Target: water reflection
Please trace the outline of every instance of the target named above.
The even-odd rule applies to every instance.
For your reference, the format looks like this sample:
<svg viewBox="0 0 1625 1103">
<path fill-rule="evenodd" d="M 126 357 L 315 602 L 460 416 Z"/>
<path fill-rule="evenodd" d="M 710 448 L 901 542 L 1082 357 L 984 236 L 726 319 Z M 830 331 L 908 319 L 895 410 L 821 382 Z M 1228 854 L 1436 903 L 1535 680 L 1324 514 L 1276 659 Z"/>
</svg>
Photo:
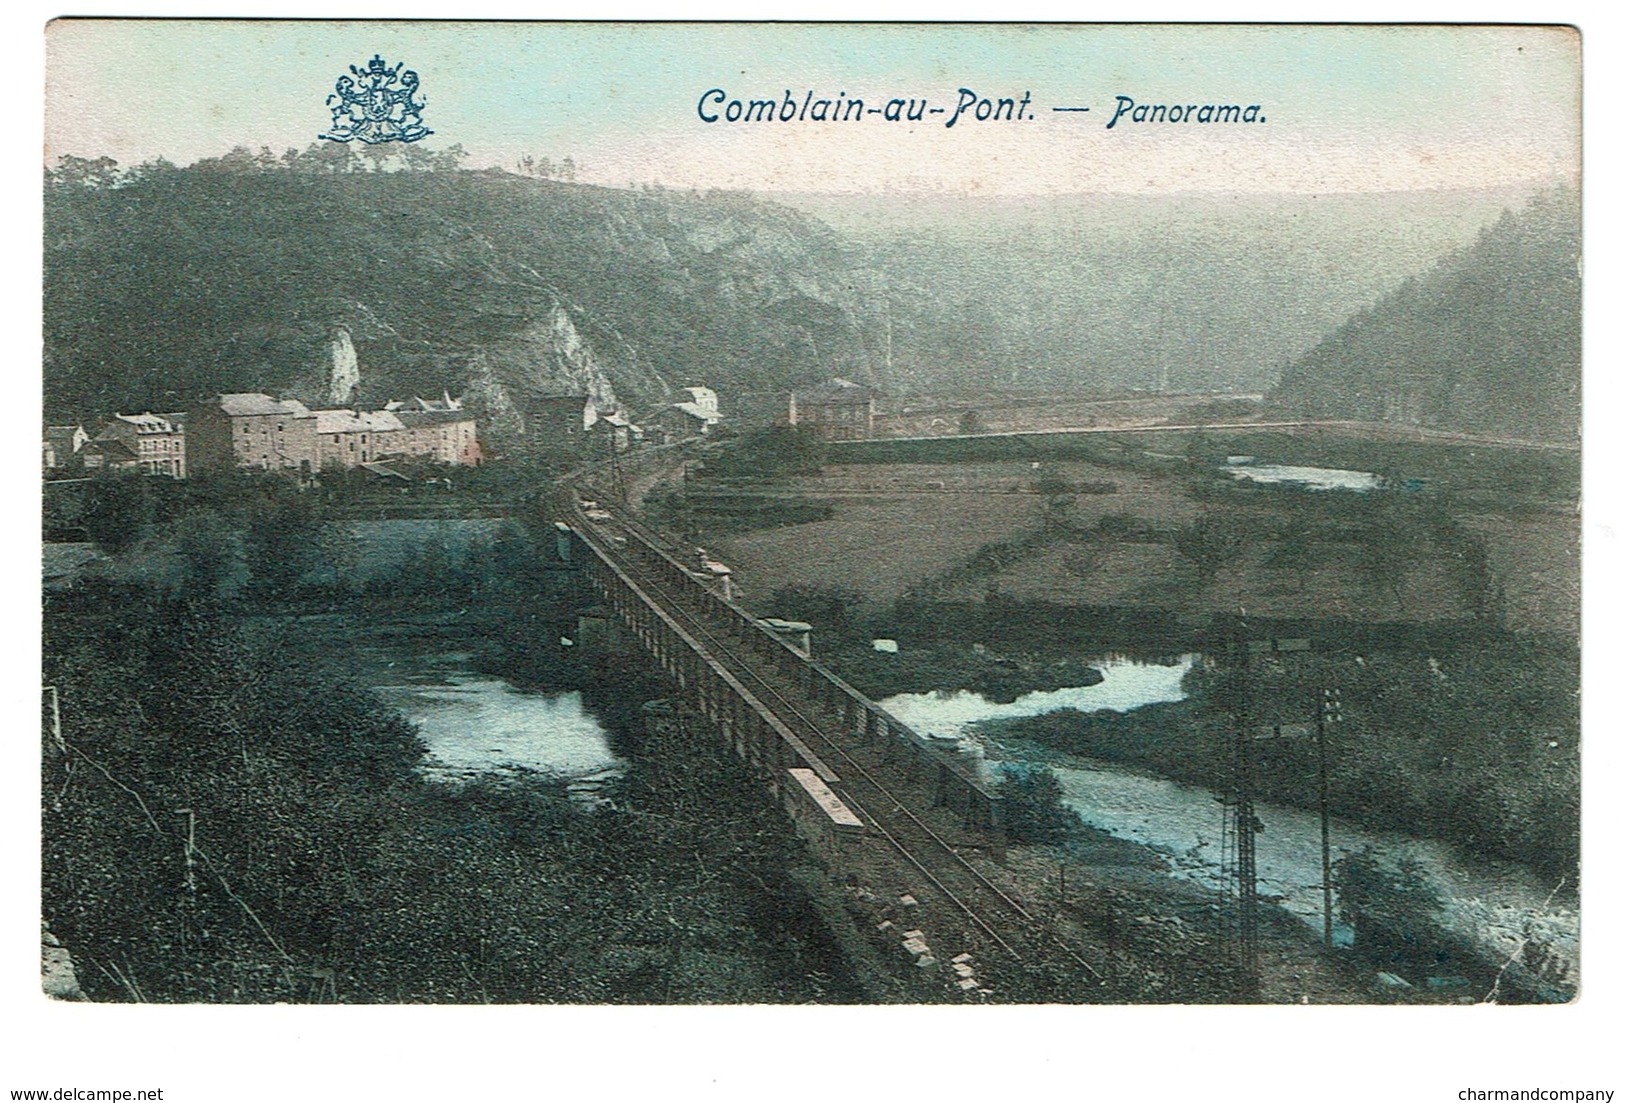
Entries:
<svg viewBox="0 0 1625 1103">
<path fill-rule="evenodd" d="M 1465 855 L 1443 843 L 1392 831 L 1375 831 L 1335 819 L 1332 825 L 1333 854 L 1371 849 L 1379 865 L 1392 870 L 1413 861 L 1442 903 L 1441 922 L 1494 958 L 1513 957 L 1531 935 L 1550 948 L 1555 964 L 1552 976 L 1574 975 L 1578 955 L 1578 913 L 1576 907 L 1547 900 L 1552 888 L 1525 867 Z M 1013 741 L 987 749 L 993 759 L 1045 762 L 1055 771 L 1066 802 L 1087 825 L 1153 848 L 1166 857 L 1173 875 L 1219 889 L 1223 884 L 1222 839 L 1224 808 L 1215 792 L 1140 773 L 1116 764 L 1053 752 Z M 980 750 L 979 721 L 1034 716 L 1063 709 L 1124 711 L 1143 705 L 1184 699 L 1181 681 L 1199 658 L 1188 654 L 1171 666 L 1118 658 L 1095 665 L 1106 677 L 1097 685 L 1028 694 L 1004 705 L 967 691 L 902 694 L 880 703 L 921 735 L 957 739 Z M 1260 890 L 1315 929 L 1321 924 L 1320 827 L 1317 813 L 1260 802 L 1256 812 L 1267 828 L 1256 840 Z"/>
<path fill-rule="evenodd" d="M 1220 468 L 1234 478 L 1266 484 L 1288 485 L 1313 490 L 1344 490 L 1362 492 L 1376 489 L 1382 485 L 1381 477 L 1371 473 L 1340 469 L 1272 464 L 1230 463 Z"/>
<path fill-rule="evenodd" d="M 579 779 L 624 765 L 610 747 L 611 734 L 584 704 L 580 691 L 548 693 L 519 689 L 503 679 L 475 671 L 472 652 L 445 648 L 424 649 L 401 642 L 401 646 L 363 650 L 362 664 L 377 695 L 416 724 L 429 751 L 424 773 L 443 779 L 465 779 L 488 775 L 538 774 L 561 779 Z"/>
<path fill-rule="evenodd" d="M 983 721 L 1037 716 L 1065 709 L 1126 711 L 1146 704 L 1183 700 L 1185 695 L 1181 682 L 1197 660 L 1196 655 L 1184 655 L 1172 663 L 1162 664 L 1119 658 L 1093 664 L 1104 677 L 1095 685 L 1031 692 L 1009 703 L 992 702 L 981 694 L 965 690 L 898 695 L 879 702 L 888 712 L 923 736 L 950 739 L 967 737 L 970 725 Z"/>
<path fill-rule="evenodd" d="M 520 691 L 500 679 L 474 675 L 456 675 L 446 685 L 430 687 L 415 685 L 377 687 L 380 694 L 420 727 L 420 733 L 430 752 L 426 771 L 432 775 L 465 777 L 504 772 L 533 772 L 564 778 L 583 777 L 621 764 L 610 750 L 606 730 L 584 706 L 578 691 L 548 695 Z"/>
</svg>

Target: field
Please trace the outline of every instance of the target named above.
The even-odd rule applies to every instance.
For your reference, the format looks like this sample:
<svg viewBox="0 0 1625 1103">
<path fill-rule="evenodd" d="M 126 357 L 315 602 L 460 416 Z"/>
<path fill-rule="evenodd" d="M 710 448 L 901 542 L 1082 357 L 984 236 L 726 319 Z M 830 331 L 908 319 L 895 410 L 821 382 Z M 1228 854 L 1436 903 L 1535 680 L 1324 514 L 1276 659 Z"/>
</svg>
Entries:
<svg viewBox="0 0 1625 1103">
<path fill-rule="evenodd" d="M 690 482 L 689 503 L 818 503 L 827 519 L 748 530 L 708 524 L 702 507 L 686 519 L 690 534 L 733 567 L 750 603 L 758 604 L 786 585 L 844 591 L 870 610 L 884 610 L 905 596 L 960 604 L 998 598 L 1079 607 L 1169 611 L 1196 617 L 1247 613 L 1267 618 L 1405 625 L 1471 621 L 1519 632 L 1577 633 L 1579 609 L 1578 522 L 1565 456 L 1534 456 L 1459 446 L 1327 441 L 1258 433 L 1180 443 L 1157 434 L 1079 442 L 1092 457 L 829 463 L 821 474 L 722 484 Z M 1383 470 L 1413 488 L 1366 494 L 1307 491 L 1240 485 L 1219 471 L 1214 457 L 1246 451 L 1266 458 Z M 951 437 L 938 443 L 946 458 L 987 446 Z"/>
</svg>

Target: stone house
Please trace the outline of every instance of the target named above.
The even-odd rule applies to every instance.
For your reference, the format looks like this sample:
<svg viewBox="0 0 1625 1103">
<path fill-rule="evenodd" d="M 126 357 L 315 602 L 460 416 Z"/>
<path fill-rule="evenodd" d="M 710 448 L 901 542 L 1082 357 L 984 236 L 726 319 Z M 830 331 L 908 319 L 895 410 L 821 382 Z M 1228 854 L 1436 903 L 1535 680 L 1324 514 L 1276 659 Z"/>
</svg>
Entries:
<svg viewBox="0 0 1625 1103">
<path fill-rule="evenodd" d="M 825 440 L 845 440 L 870 439 L 874 432 L 875 405 L 877 394 L 873 389 L 838 377 L 827 384 L 812 388 L 794 390 L 790 393 L 787 420 L 791 426 L 808 426 Z"/>
<path fill-rule="evenodd" d="M 476 466 L 482 461 L 475 419 L 463 410 L 461 399 L 452 397 L 444 391 L 441 400 L 414 398 L 410 403 L 393 400 L 384 405 L 385 411 L 392 413 L 401 421 L 404 433 L 399 451 L 403 455 L 451 465 Z"/>
<path fill-rule="evenodd" d="M 225 469 L 239 467 L 269 471 L 296 471 L 305 476 L 316 470 L 316 414 L 296 400 L 278 400 L 262 393 L 221 394 L 217 399 L 190 413 L 187 426 L 192 440 L 192 462 L 195 469 Z"/>
<path fill-rule="evenodd" d="M 537 444 L 570 447 L 577 445 L 586 431 L 597 418 L 597 409 L 591 397 L 585 394 L 565 395 L 528 394 L 516 397 L 523 417 L 525 435 Z"/>
<path fill-rule="evenodd" d="M 414 400 L 414 408 L 396 401 L 381 410 L 326 409 L 312 411 L 296 400 L 275 400 L 264 394 L 228 394 L 192 413 L 193 465 L 296 471 L 305 477 L 324 470 L 346 470 L 385 459 L 416 457 L 453 465 L 475 465 L 481 460 L 475 421 L 455 399 Z"/>
<path fill-rule="evenodd" d="M 653 421 L 667 440 L 679 440 L 709 434 L 712 428 L 722 420 L 718 407 L 717 395 L 711 388 L 696 386 L 681 389 L 690 396 L 686 401 L 670 404 L 657 412 Z"/>
<path fill-rule="evenodd" d="M 89 441 L 81 450 L 80 455 L 84 469 L 88 471 L 117 470 L 134 469 L 140 467 L 140 460 L 136 452 L 122 441 L 117 439 L 97 439 Z"/>
<path fill-rule="evenodd" d="M 117 414 L 103 428 L 96 438 L 98 444 L 116 441 L 136 457 L 137 464 L 144 473 L 181 479 L 186 478 L 185 414 L 158 415 L 148 412 L 136 415 Z M 104 465 L 111 454 L 111 450 L 104 450 Z"/>
<path fill-rule="evenodd" d="M 342 470 L 401 454 L 405 441 L 405 427 L 395 413 L 387 411 L 358 411 L 347 409 L 315 410 L 315 437 L 314 468 L 319 471 Z"/>
</svg>

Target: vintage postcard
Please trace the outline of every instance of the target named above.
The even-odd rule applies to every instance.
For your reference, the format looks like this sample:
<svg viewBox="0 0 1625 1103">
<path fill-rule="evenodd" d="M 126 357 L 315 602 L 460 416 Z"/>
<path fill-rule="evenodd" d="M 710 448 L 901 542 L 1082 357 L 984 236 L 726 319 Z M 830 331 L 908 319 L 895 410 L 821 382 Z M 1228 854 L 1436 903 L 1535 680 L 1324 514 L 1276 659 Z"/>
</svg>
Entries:
<svg viewBox="0 0 1625 1103">
<path fill-rule="evenodd" d="M 1572 27 L 358 22 L 61 19 L 47 27 L 44 179 L 42 921 L 45 991 L 64 1000 L 201 1004 L 1567 1004 L 1579 988 L 1580 33 Z"/>
</svg>

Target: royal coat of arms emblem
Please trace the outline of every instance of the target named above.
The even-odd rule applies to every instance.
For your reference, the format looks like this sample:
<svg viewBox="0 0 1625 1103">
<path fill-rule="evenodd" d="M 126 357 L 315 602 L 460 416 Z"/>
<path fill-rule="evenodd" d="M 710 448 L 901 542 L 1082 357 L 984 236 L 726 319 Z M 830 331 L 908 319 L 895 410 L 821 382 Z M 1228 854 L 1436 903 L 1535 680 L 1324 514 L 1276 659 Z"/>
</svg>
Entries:
<svg viewBox="0 0 1625 1103">
<path fill-rule="evenodd" d="M 341 76 L 326 101 L 332 115 L 331 130 L 318 136 L 322 139 L 343 142 L 357 140 L 369 144 L 416 141 L 434 133 L 423 124 L 421 112 L 426 102 L 419 91 L 419 74 L 400 65 L 389 66 L 380 55 L 375 55 L 364 70 L 351 64 L 350 75 Z"/>
</svg>

